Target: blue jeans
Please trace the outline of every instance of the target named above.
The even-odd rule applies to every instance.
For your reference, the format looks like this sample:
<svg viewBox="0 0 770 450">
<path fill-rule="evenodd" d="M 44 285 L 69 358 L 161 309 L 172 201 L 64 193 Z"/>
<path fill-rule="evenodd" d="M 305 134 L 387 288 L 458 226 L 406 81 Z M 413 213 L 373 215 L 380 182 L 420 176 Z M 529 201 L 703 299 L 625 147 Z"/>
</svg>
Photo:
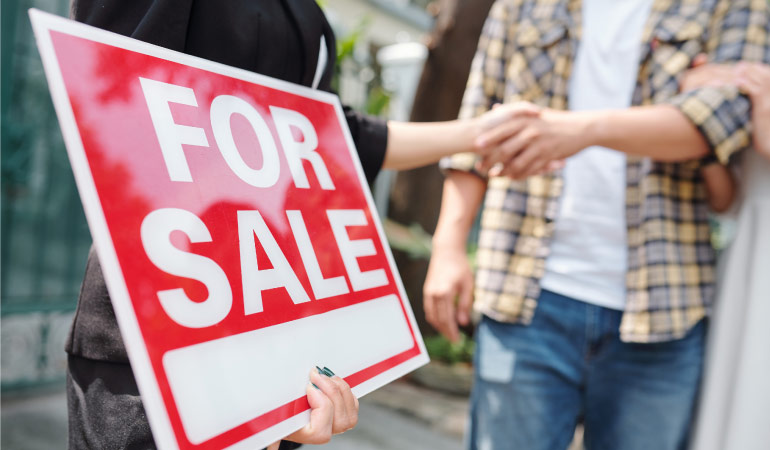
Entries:
<svg viewBox="0 0 770 450">
<path fill-rule="evenodd" d="M 529 326 L 501 323 L 484 316 L 477 331 L 475 361 L 476 372 L 471 400 L 471 417 L 467 439 L 469 448 L 475 450 L 565 450 L 571 441 L 578 421 L 584 422 L 584 441 L 586 450 L 677 450 L 685 448 L 702 370 L 706 325 L 703 320 L 683 339 L 655 344 L 637 344 L 621 342 L 618 331 L 622 312 L 589 304 L 543 290 L 533 321 Z"/>
</svg>

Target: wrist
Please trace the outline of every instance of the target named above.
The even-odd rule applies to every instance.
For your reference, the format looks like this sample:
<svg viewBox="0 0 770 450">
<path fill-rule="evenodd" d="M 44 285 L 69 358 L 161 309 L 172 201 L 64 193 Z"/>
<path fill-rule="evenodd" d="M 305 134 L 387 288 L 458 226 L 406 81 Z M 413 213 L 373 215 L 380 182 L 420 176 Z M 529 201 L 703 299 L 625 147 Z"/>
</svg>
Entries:
<svg viewBox="0 0 770 450">
<path fill-rule="evenodd" d="M 467 256 L 467 245 L 448 244 L 444 242 L 434 242 L 431 249 L 431 258 L 435 260 L 446 261 L 458 261 L 458 258 L 463 258 Z"/>
<path fill-rule="evenodd" d="M 476 140 L 486 131 L 488 127 L 485 127 L 483 121 L 482 116 L 478 116 L 470 119 L 461 119 L 457 122 L 461 125 L 457 127 L 458 133 L 456 137 L 463 145 L 468 148 L 468 151 L 475 152 L 479 151 L 476 147 Z"/>
<path fill-rule="evenodd" d="M 585 148 L 596 145 L 601 145 L 606 146 L 609 140 L 607 122 L 607 113 L 603 111 L 582 111 L 577 113 L 579 120 L 581 147 Z"/>
<path fill-rule="evenodd" d="M 598 111 L 566 111 L 562 110 L 546 109 L 541 114 L 542 119 L 548 122 L 553 129 L 556 136 L 559 136 L 562 142 L 561 147 L 563 151 L 559 152 L 555 156 L 559 158 L 566 158 L 583 149 L 597 144 L 601 128 L 602 118 Z"/>
<path fill-rule="evenodd" d="M 448 254 L 460 252 L 465 254 L 466 247 L 467 235 L 456 231 L 443 231 L 438 227 L 432 239 L 432 248 L 433 254 Z"/>
<path fill-rule="evenodd" d="M 752 104 L 752 118 L 756 122 L 756 118 L 770 117 L 770 99 L 767 98 L 767 96 L 755 96 L 751 98 Z"/>
</svg>

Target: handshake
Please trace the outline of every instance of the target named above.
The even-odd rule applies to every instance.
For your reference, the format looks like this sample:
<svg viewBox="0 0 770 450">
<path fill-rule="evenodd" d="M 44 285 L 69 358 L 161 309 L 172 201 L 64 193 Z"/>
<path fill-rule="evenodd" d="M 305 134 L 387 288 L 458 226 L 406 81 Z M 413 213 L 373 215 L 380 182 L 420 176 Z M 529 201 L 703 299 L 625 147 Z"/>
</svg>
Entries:
<svg viewBox="0 0 770 450">
<path fill-rule="evenodd" d="M 566 158 L 591 145 L 600 145 L 597 132 L 608 127 L 599 126 L 605 118 L 600 111 L 562 111 L 538 106 L 528 102 L 516 102 L 496 106 L 491 110 L 472 119 L 441 122 L 389 122 L 387 148 L 383 168 L 399 170 L 409 169 L 436 162 L 442 157 L 458 153 L 474 152 L 479 158 L 476 170 L 483 175 L 519 179 L 552 171 L 562 167 Z"/>
<path fill-rule="evenodd" d="M 474 152 L 481 157 L 476 166 L 477 171 L 488 176 L 521 179 L 550 172 L 562 168 L 566 158 L 591 145 L 590 136 L 593 115 L 589 113 L 562 111 L 545 108 L 526 102 L 518 102 L 496 106 L 491 110 L 473 119 L 475 132 L 472 146 Z"/>
</svg>

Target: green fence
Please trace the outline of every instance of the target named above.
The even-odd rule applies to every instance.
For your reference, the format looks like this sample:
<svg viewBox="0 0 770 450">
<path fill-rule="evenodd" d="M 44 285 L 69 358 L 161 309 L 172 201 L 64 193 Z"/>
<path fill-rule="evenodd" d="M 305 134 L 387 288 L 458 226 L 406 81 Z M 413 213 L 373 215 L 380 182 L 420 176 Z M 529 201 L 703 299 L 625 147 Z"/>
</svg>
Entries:
<svg viewBox="0 0 770 450">
<path fill-rule="evenodd" d="M 1 156 L 2 171 L 1 226 L 0 305 L 2 348 L 2 390 L 59 382 L 63 379 L 65 359 L 63 346 L 74 309 L 91 239 L 78 196 L 27 14 L 28 8 L 32 7 L 67 16 L 69 0 L 26 1 L 22 0 L 2 0 L 2 95 Z"/>
</svg>

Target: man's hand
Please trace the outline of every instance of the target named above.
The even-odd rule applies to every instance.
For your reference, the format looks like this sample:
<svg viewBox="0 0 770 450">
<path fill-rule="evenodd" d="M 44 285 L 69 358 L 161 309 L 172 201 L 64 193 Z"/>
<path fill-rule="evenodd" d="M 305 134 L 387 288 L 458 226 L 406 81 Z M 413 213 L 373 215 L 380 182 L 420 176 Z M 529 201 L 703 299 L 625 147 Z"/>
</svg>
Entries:
<svg viewBox="0 0 770 450">
<path fill-rule="evenodd" d="M 533 118 L 539 117 L 543 108 L 528 102 L 518 102 L 507 104 L 495 104 L 492 109 L 474 119 L 475 123 L 476 132 L 474 133 L 476 140 L 484 134 L 492 130 L 509 123 L 518 119 Z M 476 146 L 475 148 L 483 157 L 488 155 L 494 148 L 485 148 Z"/>
<path fill-rule="evenodd" d="M 591 122 L 591 113 L 561 111 L 550 109 L 543 109 L 537 117 L 519 117 L 505 122 L 479 136 L 475 143 L 479 153 L 486 155 L 479 166 L 480 171 L 490 170 L 490 176 L 508 176 L 517 180 L 558 168 L 560 162 L 591 144 L 587 137 Z"/>
<path fill-rule="evenodd" d="M 455 342 L 459 340 L 458 324 L 463 325 L 469 325 L 473 291 L 473 275 L 464 248 L 458 248 L 440 249 L 434 248 L 424 286 L 423 296 L 426 318 L 430 324 L 451 341 Z"/>
<path fill-rule="evenodd" d="M 486 181 L 474 174 L 456 171 L 450 171 L 445 178 L 442 196 L 441 209 L 433 240 L 432 254 L 423 292 L 424 308 L 427 320 L 440 332 L 453 342 L 459 340 L 458 323 L 465 326 L 470 322 L 469 311 L 472 303 L 473 283 L 473 276 L 466 253 L 466 246 L 468 235 L 483 199 L 486 189 Z"/>
<path fill-rule="evenodd" d="M 750 97 L 752 104 L 752 120 L 754 125 L 753 136 L 753 145 L 758 152 L 767 158 L 770 158 L 770 106 L 770 66 L 757 63 L 747 63 L 741 62 L 736 67 L 736 73 L 737 77 L 736 82 L 740 89 Z"/>
<path fill-rule="evenodd" d="M 684 92 L 703 87 L 716 87 L 728 85 L 735 85 L 735 78 L 736 76 L 734 64 L 709 64 L 705 54 L 699 54 L 693 59 L 692 68 L 685 72 L 680 79 L 680 91 Z"/>
<path fill-rule="evenodd" d="M 756 150 L 770 159 L 770 128 L 764 124 L 770 123 L 770 66 L 761 63 L 741 62 L 734 64 L 724 64 L 708 63 L 706 56 L 701 54 L 695 58 L 692 69 L 688 70 L 683 76 L 680 85 L 682 92 L 703 87 L 736 86 L 744 93 L 749 96 L 752 104 L 752 120 L 754 124 L 753 143 Z"/>
</svg>

